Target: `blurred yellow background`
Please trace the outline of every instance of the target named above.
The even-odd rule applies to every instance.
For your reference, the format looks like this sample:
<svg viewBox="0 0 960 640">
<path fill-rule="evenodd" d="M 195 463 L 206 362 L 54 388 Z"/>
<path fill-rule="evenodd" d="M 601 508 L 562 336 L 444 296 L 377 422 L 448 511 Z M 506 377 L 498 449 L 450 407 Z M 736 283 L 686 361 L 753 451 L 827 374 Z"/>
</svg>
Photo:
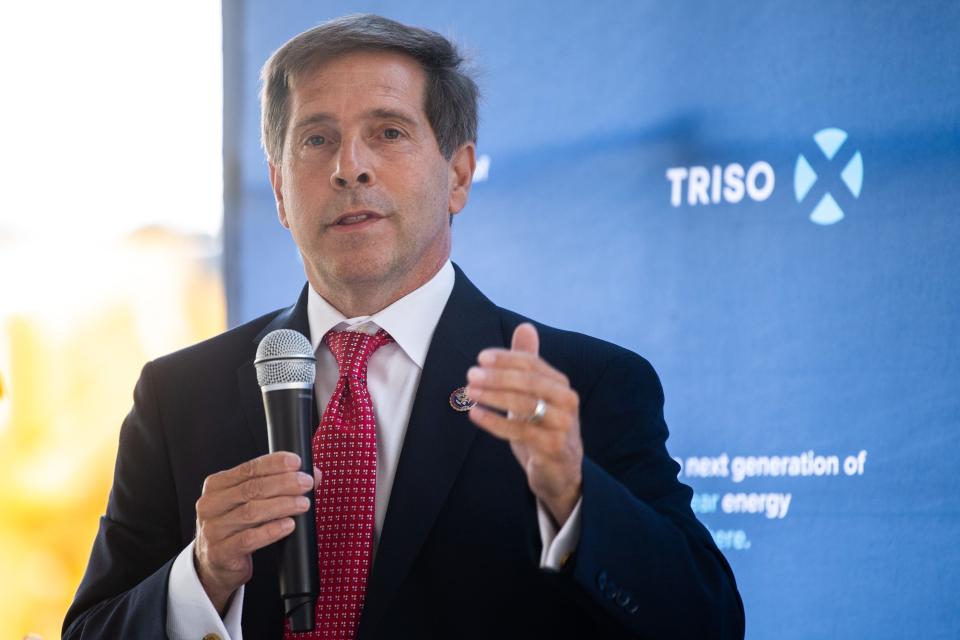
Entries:
<svg viewBox="0 0 960 640">
<path fill-rule="evenodd" d="M 169 0 L 163 3 L 133 3 L 122 0 L 52 0 L 40 3 L 0 3 L 0 73 L 8 90 L 0 104 L 0 275 L 0 639 L 59 638 L 62 620 L 81 578 L 109 491 L 121 422 L 131 406 L 133 386 L 144 362 L 222 331 L 225 327 L 225 297 L 222 281 L 222 87 L 221 6 L 217 0 Z"/>
<path fill-rule="evenodd" d="M 137 232 L 104 249 L 98 260 L 113 272 L 95 274 L 111 283 L 82 298 L 82 304 L 58 306 L 53 292 L 49 308 L 0 313 L 0 385 L 0 511 L 4 515 L 0 524 L 0 638 L 21 638 L 30 631 L 44 638 L 58 638 L 62 619 L 82 576 L 110 487 L 120 425 L 131 405 L 132 389 L 142 365 L 149 359 L 221 332 L 225 326 L 225 302 L 219 269 L 207 241 L 155 228 Z M 16 276 L 16 265 L 5 259 L 0 264 L 4 279 Z"/>
</svg>

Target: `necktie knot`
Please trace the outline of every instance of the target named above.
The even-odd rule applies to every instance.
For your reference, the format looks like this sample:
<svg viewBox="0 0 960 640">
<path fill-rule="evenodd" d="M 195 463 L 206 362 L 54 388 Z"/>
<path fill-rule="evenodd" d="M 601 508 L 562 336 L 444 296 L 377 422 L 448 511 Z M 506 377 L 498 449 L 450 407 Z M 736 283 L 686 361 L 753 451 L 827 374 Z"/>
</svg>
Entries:
<svg viewBox="0 0 960 640">
<path fill-rule="evenodd" d="M 327 333 L 324 339 L 337 361 L 340 377 L 358 381 L 366 381 L 368 362 L 373 353 L 382 346 L 395 340 L 383 329 L 379 329 L 375 334 L 369 334 L 357 331 L 331 331 Z"/>
</svg>

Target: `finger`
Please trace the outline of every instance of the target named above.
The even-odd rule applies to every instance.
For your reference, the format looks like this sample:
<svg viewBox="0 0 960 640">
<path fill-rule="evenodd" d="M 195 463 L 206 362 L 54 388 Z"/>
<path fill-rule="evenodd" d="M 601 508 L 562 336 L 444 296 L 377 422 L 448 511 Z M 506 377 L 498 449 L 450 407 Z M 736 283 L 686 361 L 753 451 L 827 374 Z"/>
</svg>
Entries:
<svg viewBox="0 0 960 640">
<path fill-rule="evenodd" d="M 304 473 L 296 471 L 289 471 L 282 474 L 267 476 L 257 476 L 249 479 L 240 484 L 223 489 L 204 493 L 196 505 L 197 515 L 200 520 L 206 520 L 220 516 L 248 502 L 282 496 L 293 496 L 302 495 L 314 487 L 314 479 Z"/>
<path fill-rule="evenodd" d="M 300 457 L 292 452 L 274 452 L 250 460 L 230 469 L 213 474 L 206 479 L 204 485 L 204 491 L 211 490 L 219 490 L 237 485 L 249 479 L 262 476 L 292 471 L 300 468 Z"/>
<path fill-rule="evenodd" d="M 245 529 L 226 538 L 219 544 L 216 555 L 224 559 L 236 558 L 246 556 L 287 536 L 294 530 L 295 524 L 293 518 L 282 518 L 268 522 L 256 527 Z"/>
<path fill-rule="evenodd" d="M 472 390 L 468 389 L 467 394 L 471 400 L 475 400 L 486 408 L 492 408 L 508 413 L 508 418 L 520 421 L 528 421 L 528 417 L 532 416 L 537 406 L 537 398 L 525 393 L 519 393 L 511 391 L 500 391 Z M 564 429 L 572 424 L 571 416 L 547 402 L 546 411 L 540 420 L 531 423 L 540 428 Z"/>
<path fill-rule="evenodd" d="M 553 379 L 544 377 L 534 372 L 511 369 L 496 369 L 481 367 L 473 367 L 467 371 L 468 386 L 466 392 L 471 399 L 480 401 L 480 394 L 492 391 L 506 391 L 525 394 L 534 398 L 541 398 L 564 409 L 572 409 L 577 401 L 576 393 L 567 386 Z"/>
<path fill-rule="evenodd" d="M 255 527 L 282 518 L 295 516 L 307 511 L 310 506 L 310 500 L 305 496 L 285 496 L 262 500 L 256 500 L 245 503 L 219 517 L 204 524 L 204 534 L 208 541 L 215 542 L 225 539 L 241 530 Z"/>
<path fill-rule="evenodd" d="M 525 352 L 494 348 L 482 350 L 478 356 L 478 362 L 481 366 L 489 368 L 504 368 L 536 371 L 544 375 L 564 384 L 569 384 L 567 376 L 550 365 L 537 355 Z"/>
<path fill-rule="evenodd" d="M 509 419 L 491 410 L 478 406 L 471 409 L 468 415 L 472 422 L 486 431 L 499 438 L 513 442 L 520 442 L 536 448 L 542 445 L 546 437 L 552 437 L 551 433 L 532 424 Z"/>
<path fill-rule="evenodd" d="M 322 471 L 316 466 L 314 466 L 313 468 L 314 486 L 315 490 L 320 484 L 322 480 Z"/>
<path fill-rule="evenodd" d="M 534 326 L 529 323 L 522 323 L 515 328 L 512 338 L 511 350 L 528 353 L 534 355 L 539 354 L 539 339 L 538 334 Z"/>
</svg>

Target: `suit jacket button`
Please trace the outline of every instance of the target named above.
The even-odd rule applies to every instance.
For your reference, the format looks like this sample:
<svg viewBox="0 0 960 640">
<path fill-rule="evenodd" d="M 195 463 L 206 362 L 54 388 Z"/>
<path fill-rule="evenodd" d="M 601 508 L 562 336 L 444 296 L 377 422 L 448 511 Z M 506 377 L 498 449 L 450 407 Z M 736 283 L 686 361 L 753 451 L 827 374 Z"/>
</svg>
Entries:
<svg viewBox="0 0 960 640">
<path fill-rule="evenodd" d="M 626 610 L 629 614 L 634 614 L 638 611 L 639 607 L 639 605 L 635 602 L 631 601 L 626 607 L 625 606 Z"/>
<path fill-rule="evenodd" d="M 622 592 L 617 595 L 616 601 L 618 605 L 622 607 L 626 607 L 631 601 L 630 595 L 626 592 Z"/>
<path fill-rule="evenodd" d="M 597 575 L 597 586 L 601 592 L 605 590 L 607 583 L 607 572 L 600 570 Z"/>
<path fill-rule="evenodd" d="M 608 580 L 606 587 L 604 591 L 604 594 L 608 600 L 613 600 L 619 596 L 621 592 L 620 588 L 611 580 Z"/>
</svg>

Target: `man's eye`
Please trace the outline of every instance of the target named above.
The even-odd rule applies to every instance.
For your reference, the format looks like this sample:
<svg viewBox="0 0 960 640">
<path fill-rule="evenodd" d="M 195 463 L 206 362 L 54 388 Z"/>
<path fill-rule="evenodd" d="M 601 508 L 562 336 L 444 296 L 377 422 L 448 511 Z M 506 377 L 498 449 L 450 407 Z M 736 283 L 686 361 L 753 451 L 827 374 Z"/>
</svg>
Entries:
<svg viewBox="0 0 960 640">
<path fill-rule="evenodd" d="M 308 138 L 306 142 L 308 146 L 320 146 L 325 144 L 325 138 L 320 135 L 313 135 Z"/>
<path fill-rule="evenodd" d="M 393 140 L 400 138 L 401 133 L 398 129 L 394 128 L 386 128 L 383 134 L 386 139 Z"/>
</svg>

